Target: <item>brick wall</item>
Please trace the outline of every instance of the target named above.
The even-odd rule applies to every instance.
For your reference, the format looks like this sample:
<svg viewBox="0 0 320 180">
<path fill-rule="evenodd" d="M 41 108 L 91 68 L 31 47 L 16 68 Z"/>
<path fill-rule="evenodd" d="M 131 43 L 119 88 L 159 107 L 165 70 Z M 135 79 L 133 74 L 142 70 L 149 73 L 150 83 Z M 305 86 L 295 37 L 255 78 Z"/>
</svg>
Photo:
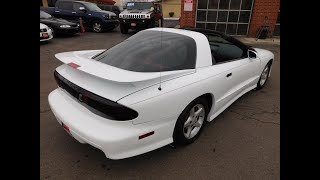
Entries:
<svg viewBox="0 0 320 180">
<path fill-rule="evenodd" d="M 266 15 L 268 17 L 269 25 L 271 25 L 271 29 L 273 33 L 276 22 L 278 14 L 278 11 L 280 7 L 280 0 L 254 0 L 253 9 L 251 17 L 251 21 L 249 27 L 248 36 L 251 37 L 256 37 L 257 34 L 260 26 L 263 24 Z M 193 10 L 192 12 L 184 11 L 184 0 L 181 0 L 181 19 L 180 21 L 181 27 L 189 26 L 194 27 L 195 25 L 196 10 L 197 2 L 199 0 L 193 0 Z"/>
<path fill-rule="evenodd" d="M 278 11 L 280 7 L 280 0 L 254 0 L 253 11 L 252 10 L 251 21 L 249 27 L 248 37 L 256 37 L 257 34 L 259 30 L 259 28 L 263 23 L 266 15 L 268 18 L 269 24 L 271 27 L 272 32 L 273 32 L 276 22 L 278 14 Z"/>
<path fill-rule="evenodd" d="M 189 26 L 191 27 L 195 27 L 196 8 L 197 6 L 197 0 L 193 0 L 193 11 L 184 11 L 184 0 L 181 0 L 181 13 L 180 26 L 183 27 Z"/>
</svg>

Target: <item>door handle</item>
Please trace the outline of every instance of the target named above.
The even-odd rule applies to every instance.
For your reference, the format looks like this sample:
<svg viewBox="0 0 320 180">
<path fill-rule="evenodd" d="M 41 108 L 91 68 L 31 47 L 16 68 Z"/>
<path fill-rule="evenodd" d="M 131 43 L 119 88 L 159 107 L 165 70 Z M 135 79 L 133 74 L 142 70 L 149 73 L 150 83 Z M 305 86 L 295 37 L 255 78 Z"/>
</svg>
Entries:
<svg viewBox="0 0 320 180">
<path fill-rule="evenodd" d="M 232 76 L 232 73 L 230 73 L 225 76 L 228 77 Z"/>
<path fill-rule="evenodd" d="M 59 13 L 61 11 L 56 11 L 54 12 Z"/>
<path fill-rule="evenodd" d="M 72 14 L 76 14 L 76 12 L 72 12 Z"/>
</svg>

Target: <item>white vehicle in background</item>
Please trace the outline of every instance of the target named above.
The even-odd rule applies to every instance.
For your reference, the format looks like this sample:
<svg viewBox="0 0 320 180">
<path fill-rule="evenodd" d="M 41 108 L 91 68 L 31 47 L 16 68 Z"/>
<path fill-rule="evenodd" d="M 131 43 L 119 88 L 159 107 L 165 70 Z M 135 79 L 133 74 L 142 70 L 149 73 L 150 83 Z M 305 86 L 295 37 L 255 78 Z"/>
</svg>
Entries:
<svg viewBox="0 0 320 180">
<path fill-rule="evenodd" d="M 52 31 L 47 25 L 40 23 L 40 41 L 47 41 L 53 38 Z"/>
<path fill-rule="evenodd" d="M 117 45 L 107 50 L 91 50 L 67 52 L 56 54 L 56 58 L 65 63 L 56 69 L 54 76 L 59 87 L 50 93 L 48 99 L 51 109 L 61 126 L 78 141 L 82 143 L 87 143 L 103 151 L 108 159 L 120 159 L 139 155 L 172 143 L 184 145 L 191 143 L 198 138 L 206 122 L 210 122 L 240 97 L 251 90 L 264 88 L 270 74 L 274 54 L 266 50 L 248 47 L 234 38 L 215 31 L 196 29 L 153 28 L 139 32 Z"/>
</svg>

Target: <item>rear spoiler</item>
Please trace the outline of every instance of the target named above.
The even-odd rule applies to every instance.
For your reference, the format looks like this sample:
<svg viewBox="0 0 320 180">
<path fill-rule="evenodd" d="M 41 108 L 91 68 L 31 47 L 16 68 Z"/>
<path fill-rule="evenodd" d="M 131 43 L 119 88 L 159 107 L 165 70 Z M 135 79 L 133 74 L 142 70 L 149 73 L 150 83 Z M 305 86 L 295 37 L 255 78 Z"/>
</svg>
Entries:
<svg viewBox="0 0 320 180">
<path fill-rule="evenodd" d="M 55 57 L 62 62 L 66 64 L 72 62 L 76 63 L 74 62 L 85 60 L 92 59 L 92 57 L 105 51 L 105 49 L 102 49 L 98 50 L 88 50 L 80 51 L 64 52 L 55 54 Z"/>
</svg>

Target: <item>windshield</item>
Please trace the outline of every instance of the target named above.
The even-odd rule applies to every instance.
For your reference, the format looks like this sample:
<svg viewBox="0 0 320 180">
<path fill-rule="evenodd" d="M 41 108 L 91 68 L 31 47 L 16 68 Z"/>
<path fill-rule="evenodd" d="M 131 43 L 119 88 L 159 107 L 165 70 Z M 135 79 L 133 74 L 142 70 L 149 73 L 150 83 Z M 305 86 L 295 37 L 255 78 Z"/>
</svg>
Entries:
<svg viewBox="0 0 320 180">
<path fill-rule="evenodd" d="M 153 3 L 149 2 L 128 2 L 127 4 L 127 8 L 128 10 L 139 9 L 137 10 L 151 9 L 152 6 L 153 8 Z"/>
<path fill-rule="evenodd" d="M 132 36 L 128 39 L 96 56 L 93 59 L 112 66 L 130 71 L 141 72 L 150 72 L 169 71 L 189 69 L 194 69 L 196 60 L 196 44 L 194 39 L 184 35 L 168 32 L 164 32 L 149 30 L 145 31 L 142 31 Z"/>
<path fill-rule="evenodd" d="M 93 3 L 87 3 L 89 2 L 85 3 L 84 3 L 89 10 L 92 11 L 101 11 L 101 10 L 97 5 Z"/>
<path fill-rule="evenodd" d="M 51 15 L 43 11 L 40 11 L 40 18 L 45 18 L 45 19 L 53 17 Z"/>
</svg>

